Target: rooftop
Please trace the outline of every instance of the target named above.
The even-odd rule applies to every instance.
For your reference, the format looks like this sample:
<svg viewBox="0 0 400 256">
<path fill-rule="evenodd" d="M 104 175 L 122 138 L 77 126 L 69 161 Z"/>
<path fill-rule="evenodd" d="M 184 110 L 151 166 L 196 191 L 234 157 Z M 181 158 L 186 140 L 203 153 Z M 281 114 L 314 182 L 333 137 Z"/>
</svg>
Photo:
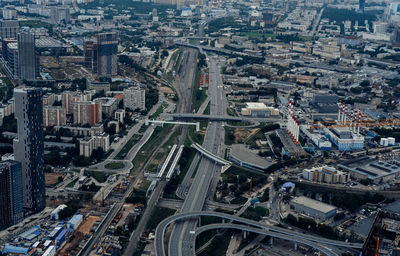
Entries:
<svg viewBox="0 0 400 256">
<path fill-rule="evenodd" d="M 292 202 L 303 205 L 309 208 L 325 213 L 332 212 L 330 211 L 336 210 L 336 207 L 307 197 L 301 196 L 293 199 L 292 198 Z"/>
<path fill-rule="evenodd" d="M 242 144 L 233 144 L 231 147 L 230 154 L 239 160 L 243 162 L 258 166 L 259 167 L 263 169 L 268 168 L 272 163 L 260 157 L 254 153 L 245 146 Z"/>
</svg>

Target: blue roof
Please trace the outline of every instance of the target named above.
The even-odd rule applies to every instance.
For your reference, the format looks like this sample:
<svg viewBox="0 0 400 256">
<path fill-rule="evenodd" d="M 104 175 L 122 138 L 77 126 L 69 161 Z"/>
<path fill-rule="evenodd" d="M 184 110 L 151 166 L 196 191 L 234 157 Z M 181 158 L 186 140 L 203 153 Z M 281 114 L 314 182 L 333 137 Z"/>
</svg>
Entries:
<svg viewBox="0 0 400 256">
<path fill-rule="evenodd" d="M 68 223 L 71 224 L 75 224 L 79 221 L 83 219 L 83 215 L 79 214 L 75 215 L 70 219 Z"/>
<path fill-rule="evenodd" d="M 41 226 L 35 226 L 33 227 L 19 235 L 19 237 L 20 237 L 27 240 L 31 240 L 40 235 L 41 234 L 40 227 Z"/>
<path fill-rule="evenodd" d="M 19 247 L 6 244 L 4 247 L 4 251 L 3 249 L 2 253 L 6 253 L 23 254 L 27 254 L 29 252 L 29 248 L 23 247 Z"/>
<path fill-rule="evenodd" d="M 67 229 L 63 229 L 60 233 L 56 238 L 55 240 L 62 240 L 67 232 L 68 230 Z"/>
<path fill-rule="evenodd" d="M 282 188 L 286 188 L 284 189 L 289 188 L 294 188 L 295 186 L 295 184 L 291 182 L 287 182 L 283 184 L 282 187 Z"/>
</svg>

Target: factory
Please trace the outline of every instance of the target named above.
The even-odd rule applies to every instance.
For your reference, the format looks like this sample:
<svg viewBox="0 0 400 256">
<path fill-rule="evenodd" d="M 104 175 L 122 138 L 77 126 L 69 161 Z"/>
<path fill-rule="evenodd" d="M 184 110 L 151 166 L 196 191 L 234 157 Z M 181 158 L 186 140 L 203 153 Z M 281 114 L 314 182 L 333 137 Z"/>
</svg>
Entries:
<svg viewBox="0 0 400 256">
<path fill-rule="evenodd" d="M 343 170 L 349 172 L 351 178 L 359 180 L 364 180 L 366 179 L 375 184 L 385 183 L 396 178 L 400 177 L 400 162 L 396 161 L 380 161 L 367 157 L 363 157 L 346 164 L 339 164 L 338 167 Z"/>
<path fill-rule="evenodd" d="M 290 204 L 292 209 L 298 213 L 304 214 L 317 219 L 324 221 L 328 220 L 332 218 L 336 215 L 337 208 L 328 204 L 326 204 L 316 200 L 302 196 L 292 199 Z"/>
<path fill-rule="evenodd" d="M 309 169 L 304 169 L 302 173 L 302 178 L 309 181 L 319 182 L 322 183 L 322 182 L 332 184 L 343 183 L 341 184 L 348 182 L 350 179 L 350 175 L 349 173 L 338 170 L 332 167 L 327 166 L 324 166 L 320 167 L 316 167 Z"/>
</svg>

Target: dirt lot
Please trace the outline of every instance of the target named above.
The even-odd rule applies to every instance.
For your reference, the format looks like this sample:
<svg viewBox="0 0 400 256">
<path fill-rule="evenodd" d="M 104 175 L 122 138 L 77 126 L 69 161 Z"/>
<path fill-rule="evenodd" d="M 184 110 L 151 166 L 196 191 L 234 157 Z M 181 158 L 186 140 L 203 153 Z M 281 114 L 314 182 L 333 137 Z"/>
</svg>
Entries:
<svg viewBox="0 0 400 256">
<path fill-rule="evenodd" d="M 251 129 L 247 128 L 236 128 L 234 132 L 235 140 L 236 143 L 239 143 L 245 141 L 245 140 L 253 135 L 259 131 L 259 128 L 255 128 Z"/>
<path fill-rule="evenodd" d="M 159 88 L 159 89 L 162 93 L 167 94 L 172 94 L 174 93 L 172 89 L 168 87 L 164 86 L 162 87 Z"/>
<path fill-rule="evenodd" d="M 123 207 L 124 211 L 121 211 L 122 215 L 121 219 L 120 220 L 116 226 L 116 227 L 121 226 L 125 223 L 125 220 L 130 212 L 134 212 L 134 210 L 136 206 L 136 204 L 124 204 Z"/>
<path fill-rule="evenodd" d="M 48 186 L 53 186 L 57 184 L 58 182 L 58 177 L 62 177 L 63 175 L 63 173 L 45 173 L 45 185 Z"/>
<path fill-rule="evenodd" d="M 98 216 L 89 216 L 86 221 L 82 223 L 79 227 L 77 231 L 83 233 L 81 234 L 86 235 L 90 234 L 90 230 L 94 224 L 97 220 L 100 220 L 100 217 Z"/>
</svg>

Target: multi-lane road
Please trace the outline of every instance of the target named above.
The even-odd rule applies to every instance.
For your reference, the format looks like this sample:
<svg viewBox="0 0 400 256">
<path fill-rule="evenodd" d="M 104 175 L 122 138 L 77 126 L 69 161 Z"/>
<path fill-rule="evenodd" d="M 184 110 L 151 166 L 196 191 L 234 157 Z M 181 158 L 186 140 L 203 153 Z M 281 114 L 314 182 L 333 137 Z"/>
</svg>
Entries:
<svg viewBox="0 0 400 256">
<path fill-rule="evenodd" d="M 181 210 L 182 213 L 184 213 L 202 210 L 211 185 L 214 177 L 219 176 L 221 165 L 206 157 L 202 157 L 197 171 L 191 186 L 187 194 Z M 177 223 L 171 235 L 169 247 L 169 255 L 175 255 L 179 256 L 194 255 L 195 251 L 192 245 L 194 237 L 190 232 L 195 229 L 198 221 L 195 219 L 179 223 Z M 222 115 L 225 113 L 227 104 L 223 94 L 223 87 L 221 86 L 221 80 L 219 70 L 217 63 L 217 59 L 211 57 L 209 68 L 210 72 L 209 95 L 211 97 L 210 112 L 211 115 Z M 224 130 L 221 122 L 217 122 L 211 121 L 207 128 L 203 144 L 202 146 L 207 150 L 217 155 L 221 155 L 223 151 L 222 146 Z M 198 165 L 194 161 L 192 165 Z"/>
</svg>

